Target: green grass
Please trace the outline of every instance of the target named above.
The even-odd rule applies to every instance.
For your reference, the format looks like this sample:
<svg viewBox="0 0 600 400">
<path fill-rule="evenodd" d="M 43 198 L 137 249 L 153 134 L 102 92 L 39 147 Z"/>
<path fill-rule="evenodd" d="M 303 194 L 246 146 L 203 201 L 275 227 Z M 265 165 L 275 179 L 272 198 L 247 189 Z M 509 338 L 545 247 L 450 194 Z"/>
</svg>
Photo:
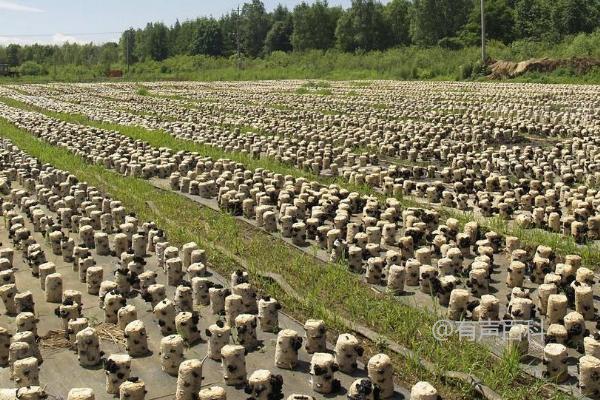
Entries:
<svg viewBox="0 0 600 400">
<path fill-rule="evenodd" d="M 141 86 L 136 90 L 136 94 L 140 95 L 141 96 L 148 96 L 149 94 L 149 90 L 145 87 Z"/>
<path fill-rule="evenodd" d="M 310 89 L 306 87 L 300 87 L 296 89 L 295 89 L 294 93 L 300 95 L 312 94 L 316 95 L 327 96 L 331 95 L 334 93 L 330 89 L 324 88 L 314 89 Z"/>
<path fill-rule="evenodd" d="M 335 316 L 340 315 L 365 325 L 385 336 L 411 349 L 420 356 L 435 363 L 441 369 L 468 372 L 476 375 L 507 399 L 543 399 L 544 382 L 527 377 L 513 368 L 514 360 L 503 358 L 497 361 L 479 345 L 469 342 L 461 342 L 454 338 L 442 343 L 434 339 L 431 330 L 436 318 L 430 313 L 404 305 L 389 296 L 375 293 L 339 264 L 324 264 L 260 231 L 248 231 L 248 226 L 225 213 L 200 206 L 188 199 L 173 192 L 159 190 L 146 181 L 119 175 L 100 166 L 88 164 L 65 149 L 43 143 L 24 130 L 20 129 L 0 118 L 0 136 L 7 138 L 20 148 L 41 161 L 71 172 L 79 178 L 122 201 L 127 209 L 137 213 L 142 220 L 153 220 L 166 231 L 169 241 L 177 245 L 194 241 L 207 250 L 211 266 L 224 275 L 239 267 L 228 254 L 234 254 L 246 261 L 247 267 L 260 289 L 278 298 L 284 304 L 286 311 L 301 319 L 309 317 L 324 319 L 331 329 L 338 332 L 343 329 Z M 445 399 L 474 398 L 469 388 L 462 386 L 452 387 L 422 370 L 413 362 L 392 355 L 399 379 L 410 384 L 422 379 L 430 380 L 440 389 Z M 278 286 L 263 279 L 256 279 L 256 271 L 280 273 L 306 300 L 301 302 L 290 298 Z"/>
</svg>

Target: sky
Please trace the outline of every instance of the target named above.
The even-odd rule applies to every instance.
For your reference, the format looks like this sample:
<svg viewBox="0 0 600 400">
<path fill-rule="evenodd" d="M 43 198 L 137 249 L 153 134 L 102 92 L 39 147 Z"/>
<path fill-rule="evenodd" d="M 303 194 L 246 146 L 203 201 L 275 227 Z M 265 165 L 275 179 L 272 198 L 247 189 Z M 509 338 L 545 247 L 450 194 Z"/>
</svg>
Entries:
<svg viewBox="0 0 600 400">
<path fill-rule="evenodd" d="M 35 43 L 60 44 L 67 42 L 87 43 L 88 42 L 101 43 L 109 41 L 118 41 L 121 32 L 130 27 L 144 27 L 147 22 L 163 22 L 169 26 L 178 19 L 182 21 L 202 16 L 211 16 L 218 17 L 243 4 L 244 0 L 0 0 L 0 46 L 12 43 L 25 44 Z M 280 3 L 291 9 L 303 0 L 262 0 L 267 10 L 271 11 Z M 347 8 L 352 0 L 329 0 L 329 5 L 340 5 Z M 315 0 L 306 0 L 309 4 Z"/>
</svg>

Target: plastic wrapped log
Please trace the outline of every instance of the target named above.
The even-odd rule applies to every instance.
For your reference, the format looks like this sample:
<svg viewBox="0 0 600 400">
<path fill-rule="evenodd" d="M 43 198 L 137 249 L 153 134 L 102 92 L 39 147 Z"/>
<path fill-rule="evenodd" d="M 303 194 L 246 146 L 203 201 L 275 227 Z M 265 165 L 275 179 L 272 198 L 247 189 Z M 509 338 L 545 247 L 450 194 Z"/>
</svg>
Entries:
<svg viewBox="0 0 600 400">
<path fill-rule="evenodd" d="M 600 335 L 596 334 L 597 335 L 592 335 L 584 337 L 584 349 L 585 355 L 594 356 L 592 357 L 600 358 Z"/>
<path fill-rule="evenodd" d="M 132 248 L 136 257 L 144 257 L 146 256 L 147 240 L 146 236 L 142 234 L 137 233 L 132 236 Z"/>
<path fill-rule="evenodd" d="M 188 276 L 190 280 L 193 280 L 193 278 L 198 277 L 203 277 L 207 275 L 207 270 L 205 264 L 201 263 L 193 263 L 188 267 L 187 272 Z"/>
<path fill-rule="evenodd" d="M 235 318 L 243 312 L 244 308 L 241 296 L 232 294 L 225 298 L 225 316 L 227 324 L 232 327 L 235 326 Z"/>
<path fill-rule="evenodd" d="M 534 305 L 531 299 L 525 298 L 516 297 L 512 298 L 509 304 L 508 310 L 512 319 L 521 321 L 531 319 L 534 309 Z"/>
<path fill-rule="evenodd" d="M 93 295 L 98 295 L 100 290 L 100 286 L 103 280 L 103 268 L 100 266 L 94 266 L 87 269 L 86 274 L 86 281 L 87 293 Z"/>
<path fill-rule="evenodd" d="M 48 394 L 44 390 L 44 388 L 37 386 L 29 386 L 16 389 L 5 389 L 8 390 L 13 390 L 15 394 L 11 394 L 9 398 L 12 400 L 44 400 L 48 398 Z M 8 398 L 4 396 L 3 391 L 4 389 L 0 389 L 0 399 L 5 400 Z"/>
<path fill-rule="evenodd" d="M 563 325 L 559 324 L 552 324 L 547 327 L 545 338 L 547 343 L 558 343 L 566 345 L 568 340 L 568 334 L 567 330 Z"/>
<path fill-rule="evenodd" d="M 467 306 L 469 299 L 469 292 L 464 289 L 453 289 L 450 295 L 450 298 L 448 310 L 448 319 L 456 321 L 460 320 L 465 314 L 467 310 Z"/>
<path fill-rule="evenodd" d="M 191 281 L 192 289 L 192 301 L 194 306 L 207 306 L 210 304 L 209 289 L 214 284 L 206 278 L 197 277 L 193 277 Z"/>
<path fill-rule="evenodd" d="M 508 270 L 508 274 L 506 279 L 506 283 L 507 287 L 511 288 L 516 287 L 522 287 L 525 275 L 526 265 L 519 261 L 512 261 L 509 266 Z"/>
<path fill-rule="evenodd" d="M 90 388 L 72 388 L 68 393 L 68 395 L 67 400 L 95 400 L 95 395 L 94 391 Z"/>
<path fill-rule="evenodd" d="M 570 347 L 579 348 L 583 349 L 583 343 L 584 337 L 590 332 L 586 332 L 585 321 L 583 317 L 579 312 L 573 311 L 565 315 L 564 320 L 564 325 L 568 334 L 568 343 Z"/>
<path fill-rule="evenodd" d="M 59 303 L 62 301 L 63 283 L 63 276 L 59 273 L 50 273 L 45 278 L 45 298 L 47 302 L 52 303 Z"/>
<path fill-rule="evenodd" d="M 166 299 L 166 289 L 165 285 L 158 283 L 149 286 L 147 291 L 146 300 L 151 303 L 152 308 L 155 308 L 158 304 Z"/>
<path fill-rule="evenodd" d="M 14 374 L 14 379 L 16 386 L 20 388 L 24 387 L 33 386 L 39 386 L 39 369 L 38 360 L 34 357 L 28 357 L 15 361 L 13 366 Z"/>
<path fill-rule="evenodd" d="M 348 374 L 352 374 L 356 370 L 358 357 L 362 356 L 364 350 L 356 337 L 350 334 L 342 334 L 338 336 L 334 350 L 336 363 L 341 371 Z"/>
<path fill-rule="evenodd" d="M 595 318 L 595 310 L 593 302 L 593 292 L 592 288 L 586 285 L 579 285 L 574 287 L 575 295 L 575 310 L 584 316 L 585 321 L 593 321 Z"/>
<path fill-rule="evenodd" d="M 99 298 L 99 305 L 102 310 L 104 307 L 104 301 L 106 294 L 112 291 L 117 290 L 117 285 L 114 281 L 106 280 L 101 282 L 100 287 L 98 294 Z"/>
<path fill-rule="evenodd" d="M 140 289 L 143 296 L 144 296 L 148 293 L 148 289 L 151 285 L 156 284 L 157 273 L 153 271 L 146 271 L 138 275 Z"/>
<path fill-rule="evenodd" d="M 179 366 L 184 359 L 184 346 L 185 346 L 183 338 L 179 335 L 169 335 L 161 339 L 160 346 L 160 357 L 161 369 L 168 374 L 177 377 Z"/>
<path fill-rule="evenodd" d="M 304 328 L 306 333 L 306 339 L 305 348 L 308 354 L 312 354 L 318 352 L 326 352 L 326 338 L 327 330 L 325 324 L 323 320 L 318 320 L 310 319 L 305 322 Z"/>
<path fill-rule="evenodd" d="M 538 286 L 538 295 L 540 315 L 547 315 L 548 299 L 550 295 L 557 294 L 558 290 L 556 286 L 557 285 L 545 283 Z"/>
<path fill-rule="evenodd" d="M 19 342 L 28 343 L 30 351 L 30 355 L 36 358 L 40 364 L 43 362 L 42 354 L 41 354 L 38 343 L 38 337 L 30 331 L 25 331 L 21 332 L 17 332 L 12 336 L 11 340 L 14 344 L 14 342 Z"/>
<path fill-rule="evenodd" d="M 248 352 L 253 350 L 257 348 L 258 344 L 256 329 L 258 324 L 256 316 L 251 314 L 241 314 L 236 317 L 234 321 L 237 333 L 238 338 L 238 343 L 243 346 Z"/>
<path fill-rule="evenodd" d="M 547 324 L 559 323 L 565 316 L 567 314 L 568 300 L 566 296 L 562 294 L 553 294 L 548 297 L 547 316 Z"/>
<path fill-rule="evenodd" d="M 98 256 L 106 256 L 110 255 L 111 250 L 110 249 L 109 238 L 107 233 L 101 232 L 96 232 L 94 235 L 95 251 Z"/>
<path fill-rule="evenodd" d="M 1 286 L 0 287 L 0 297 L 3 301 L 7 316 L 8 315 L 17 315 L 17 309 L 15 301 L 15 297 L 18 292 L 15 284 L 6 284 Z"/>
<path fill-rule="evenodd" d="M 179 257 L 174 257 L 176 258 L 171 258 L 166 260 L 167 284 L 170 286 L 177 286 L 180 284 L 183 277 L 182 262 Z"/>
<path fill-rule="evenodd" d="M 227 400 L 226 393 L 225 389 L 219 386 L 213 386 L 200 390 L 198 394 L 198 400 Z"/>
<path fill-rule="evenodd" d="M 195 312 L 181 312 L 176 315 L 175 320 L 176 332 L 183 338 L 187 345 L 191 345 L 196 343 L 200 341 L 201 339 L 200 331 L 198 329 L 199 315 Z"/>
<path fill-rule="evenodd" d="M 129 380 L 124 382 L 120 387 L 119 400 L 144 400 L 147 392 L 143 381 L 137 379 L 135 380 Z"/>
<path fill-rule="evenodd" d="M 104 302 L 105 322 L 113 324 L 118 324 L 118 310 L 126 305 L 126 300 L 121 294 L 116 291 L 110 291 L 104 298 Z"/>
<path fill-rule="evenodd" d="M 0 367 L 4 367 L 8 366 L 9 360 L 9 352 L 10 342 L 11 336 L 7 329 L 3 327 L 0 327 Z"/>
<path fill-rule="evenodd" d="M 249 376 L 247 384 L 245 388 L 245 393 L 250 395 L 252 399 L 261 400 L 281 400 L 283 397 L 282 391 L 283 383 L 283 379 L 281 375 L 274 375 L 268 370 L 260 369 L 255 371 Z"/>
<path fill-rule="evenodd" d="M 33 313 L 29 312 L 25 312 L 17 315 L 15 319 L 16 328 L 17 332 L 31 331 L 36 338 L 37 336 L 37 324 L 39 320 Z M 1 337 L 1 332 L 0 335 Z"/>
<path fill-rule="evenodd" d="M 41 264 L 39 267 L 39 275 L 40 285 L 42 290 L 45 290 L 45 281 L 47 276 L 56 272 L 56 268 L 55 264 L 51 262 L 46 262 L 48 263 Z M 61 291 L 62 293 L 62 288 Z"/>
<path fill-rule="evenodd" d="M 254 288 L 251 284 L 246 282 L 236 285 L 232 287 L 232 293 L 241 297 L 243 306 L 243 312 L 250 314 L 256 314 L 258 311 L 256 297 L 256 292 Z"/>
<path fill-rule="evenodd" d="M 129 323 L 138 319 L 137 316 L 137 311 L 134 305 L 126 305 L 120 308 L 117 313 L 118 325 L 119 329 L 124 330 Z"/>
<path fill-rule="evenodd" d="M 218 315 L 225 311 L 225 301 L 226 297 L 228 297 L 230 293 L 229 289 L 215 287 L 211 287 L 209 290 L 210 306 L 212 315 Z"/>
<path fill-rule="evenodd" d="M 480 303 L 473 311 L 473 320 L 487 321 L 492 320 L 499 320 L 499 308 L 500 304 L 498 299 L 492 295 L 483 295 L 481 298 Z"/>
<path fill-rule="evenodd" d="M 141 320 L 136 320 L 131 322 L 125 327 L 124 332 L 124 336 L 127 342 L 126 346 L 126 350 L 131 357 L 142 357 L 149 354 L 150 352 L 148 345 L 148 339 L 146 330 L 144 325 Z"/>
<path fill-rule="evenodd" d="M 175 322 L 175 318 L 177 314 L 175 306 L 173 302 L 167 299 L 160 301 L 154 308 L 153 311 L 154 315 L 157 320 L 161 330 L 161 333 L 164 337 L 170 335 L 176 332 Z"/>
<path fill-rule="evenodd" d="M 64 330 L 67 331 L 68 329 L 68 325 L 69 321 L 81 317 L 81 307 L 78 303 L 74 303 L 70 301 L 67 301 L 66 304 L 61 304 L 55 311 L 56 315 L 62 320 L 62 325 Z"/>
<path fill-rule="evenodd" d="M 244 347 L 239 345 L 225 345 L 221 351 L 221 358 L 223 369 L 225 384 L 233 386 L 243 384 L 247 378 L 245 356 L 246 351 Z"/>
<path fill-rule="evenodd" d="M 196 400 L 196 397 L 201 388 L 203 379 L 202 374 L 203 362 L 197 359 L 190 359 L 182 362 L 179 367 L 175 397 L 176 400 Z"/>
<path fill-rule="evenodd" d="M 312 388 L 315 392 L 323 394 L 329 394 L 338 391 L 341 386 L 339 380 L 334 379 L 334 374 L 337 369 L 333 355 L 326 353 L 314 353 L 312 356 L 310 366 L 310 380 Z"/>
<path fill-rule="evenodd" d="M 372 382 L 379 386 L 381 399 L 386 399 L 391 398 L 394 394 L 393 371 L 393 366 L 390 358 L 384 354 L 377 354 L 370 358 L 367 364 L 367 368 L 368 376 Z"/>
<path fill-rule="evenodd" d="M 10 343 L 8 350 L 9 379 L 14 379 L 14 366 L 15 362 L 21 359 L 27 358 L 32 356 L 32 351 L 28 343 L 24 342 L 17 342 Z"/>
<path fill-rule="evenodd" d="M 89 323 L 87 318 L 78 318 L 74 319 L 68 320 L 67 327 L 67 332 L 69 339 L 72 344 L 76 344 L 76 335 L 82 330 L 88 327 Z"/>
<path fill-rule="evenodd" d="M 347 396 L 348 400 L 379 400 L 379 388 L 371 382 L 371 380 L 367 378 L 359 378 L 352 383 L 348 390 Z"/>
<path fill-rule="evenodd" d="M 76 338 L 76 343 L 78 358 L 80 365 L 84 367 L 92 367 L 98 365 L 101 360 L 101 355 L 98 336 L 96 331 L 94 328 L 88 327 L 77 333 Z"/>
<path fill-rule="evenodd" d="M 108 357 L 104 363 L 104 368 L 106 383 L 106 392 L 109 394 L 119 394 L 119 389 L 122 383 L 129 378 L 131 371 L 131 357 L 127 354 L 113 354 Z"/>
<path fill-rule="evenodd" d="M 283 329 L 278 333 L 275 352 L 275 364 L 278 368 L 287 369 L 294 369 L 298 362 L 298 351 L 302 345 L 302 339 L 295 330 L 288 329 Z"/>
<path fill-rule="evenodd" d="M 191 243 L 187 243 L 182 246 L 182 264 L 184 269 L 186 269 L 192 264 L 191 257 L 193 251 L 199 249 L 198 245 L 194 242 L 189 242 Z"/>
<path fill-rule="evenodd" d="M 24 292 L 18 293 L 14 295 L 14 299 L 16 307 L 17 314 L 23 312 L 31 312 L 35 313 L 35 304 L 33 295 L 29 290 Z"/>
<path fill-rule="evenodd" d="M 583 395 L 593 399 L 598 399 L 600 396 L 600 359 L 589 355 L 585 355 L 579 359 L 579 386 Z"/>
<path fill-rule="evenodd" d="M 278 301 L 270 297 L 266 296 L 258 300 L 258 318 L 262 332 L 266 332 L 277 333 L 279 330 L 279 322 L 278 317 L 281 306 Z"/>
<path fill-rule="evenodd" d="M 221 321 L 218 321 L 214 324 L 210 325 L 206 331 L 206 334 L 208 338 L 208 356 L 212 359 L 217 361 L 221 359 L 221 351 L 223 347 L 229 343 L 230 337 L 230 327 L 226 325 Z"/>
<path fill-rule="evenodd" d="M 129 247 L 129 240 L 127 235 L 123 233 L 118 233 L 114 236 L 113 241 L 113 250 L 116 257 L 120 258 L 120 257 L 123 252 L 126 252 Z"/>
<path fill-rule="evenodd" d="M 543 362 L 546 367 L 544 377 L 556 383 L 562 383 L 568 378 L 567 363 L 567 349 L 564 345 L 556 343 L 549 343 L 544 348 Z"/>
<path fill-rule="evenodd" d="M 191 287 L 183 285 L 179 285 L 176 289 L 174 297 L 174 303 L 178 311 L 183 312 L 193 312 L 193 290 Z"/>
<path fill-rule="evenodd" d="M 421 381 L 415 384 L 411 389 L 411 400 L 435 400 L 440 399 L 437 390 L 429 382 Z"/>
<path fill-rule="evenodd" d="M 406 274 L 405 285 L 410 286 L 419 286 L 419 273 L 421 265 L 418 261 L 413 259 L 409 259 L 406 263 L 405 267 L 406 269 Z"/>
</svg>

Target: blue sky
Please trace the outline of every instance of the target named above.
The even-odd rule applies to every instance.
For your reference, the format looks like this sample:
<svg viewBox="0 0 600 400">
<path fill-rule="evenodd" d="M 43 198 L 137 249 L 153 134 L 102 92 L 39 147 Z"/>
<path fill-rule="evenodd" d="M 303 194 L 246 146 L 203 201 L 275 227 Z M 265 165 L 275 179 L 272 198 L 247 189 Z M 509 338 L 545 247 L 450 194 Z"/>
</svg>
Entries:
<svg viewBox="0 0 600 400">
<path fill-rule="evenodd" d="M 244 0 L 0 0 L 0 45 L 11 43 L 43 43 L 60 44 L 66 42 L 88 42 L 92 41 L 97 43 L 117 40 L 120 32 L 131 26 L 140 27 L 151 21 L 161 21 L 170 25 L 178 19 L 182 21 L 200 16 L 221 16 L 244 2 Z M 292 8 L 302 0 L 262 0 L 269 12 L 280 3 Z M 352 0 L 330 0 L 328 4 L 348 7 Z M 307 0 L 310 4 L 314 0 Z"/>
</svg>

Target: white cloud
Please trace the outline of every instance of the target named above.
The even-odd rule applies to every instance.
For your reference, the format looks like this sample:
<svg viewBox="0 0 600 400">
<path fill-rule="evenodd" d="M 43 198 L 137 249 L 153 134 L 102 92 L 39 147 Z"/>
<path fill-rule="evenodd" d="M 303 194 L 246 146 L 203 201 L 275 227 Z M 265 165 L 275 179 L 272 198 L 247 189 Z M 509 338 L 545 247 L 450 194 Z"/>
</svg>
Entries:
<svg viewBox="0 0 600 400">
<path fill-rule="evenodd" d="M 3 0 L 0 0 L 0 10 L 14 11 L 23 12 L 31 12 L 38 13 L 43 12 L 45 11 L 39 8 L 23 5 Z"/>
<path fill-rule="evenodd" d="M 85 41 L 77 38 L 73 36 L 67 35 L 60 33 L 55 33 L 52 38 L 52 43 L 55 44 L 63 44 L 68 42 L 69 43 L 77 43 L 82 44 L 87 42 Z"/>
</svg>

